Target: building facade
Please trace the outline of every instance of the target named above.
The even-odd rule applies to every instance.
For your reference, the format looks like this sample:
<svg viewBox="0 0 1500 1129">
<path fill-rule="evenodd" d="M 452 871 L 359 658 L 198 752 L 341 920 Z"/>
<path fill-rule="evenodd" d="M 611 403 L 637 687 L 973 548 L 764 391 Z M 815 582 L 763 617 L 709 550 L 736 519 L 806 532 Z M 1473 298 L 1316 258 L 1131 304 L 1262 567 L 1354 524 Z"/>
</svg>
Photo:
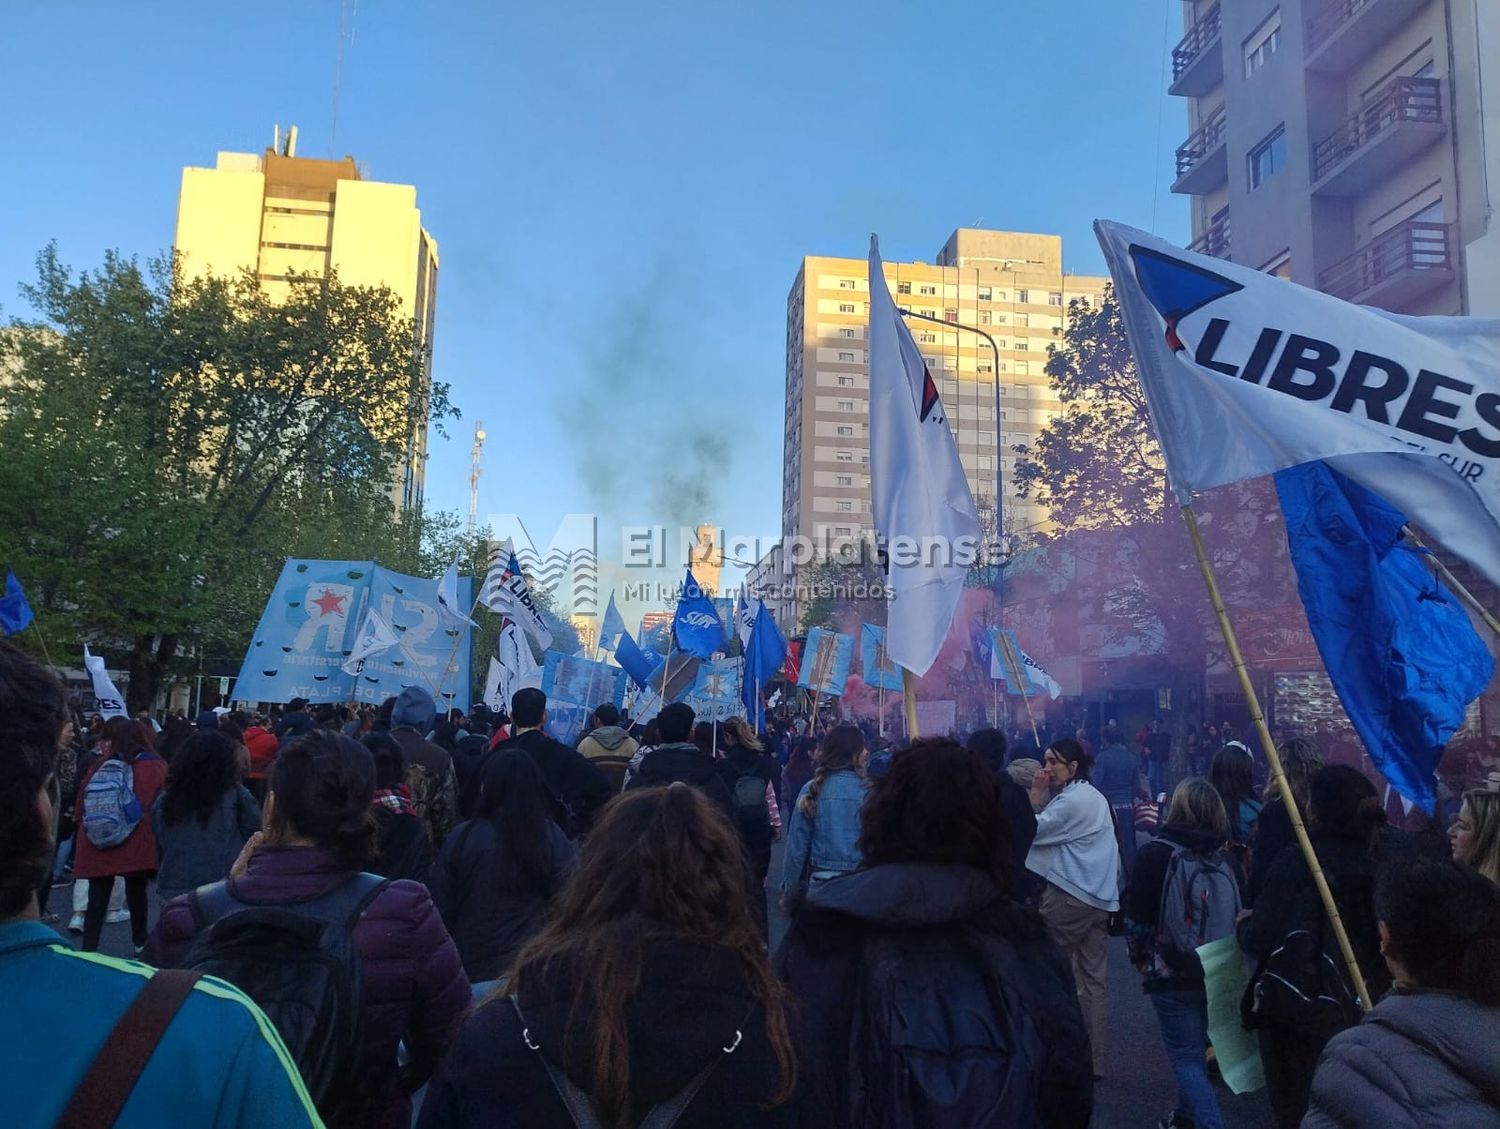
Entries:
<svg viewBox="0 0 1500 1129">
<path fill-rule="evenodd" d="M 214 168 L 187 167 L 183 170 L 175 244 L 187 276 L 226 275 L 249 269 L 272 297 L 287 293 L 291 273 L 325 275 L 334 271 L 345 285 L 384 286 L 392 290 L 404 315 L 412 319 L 430 378 L 438 268 L 437 243 L 422 225 L 414 186 L 368 180 L 351 156 L 336 160 L 297 157 L 294 130 L 262 154 L 219 152 Z M 422 505 L 429 422 L 425 415 L 413 421 L 407 449 L 392 488 L 398 509 Z"/>
<path fill-rule="evenodd" d="M 1014 496 L 1014 446 L 1028 443 L 1061 409 L 1044 372 L 1048 347 L 1065 325 L 1069 303 L 1076 298 L 1096 304 L 1106 279 L 1064 273 L 1061 236 L 960 228 L 948 239 L 933 262 L 885 263 L 885 281 L 898 307 L 937 321 L 912 318 L 907 322 L 938 388 L 975 501 L 993 511 L 999 498 L 1006 533 L 1045 530 L 1048 516 L 1041 508 Z M 782 539 L 809 539 L 821 551 L 857 540 L 872 529 L 869 468 L 868 285 L 865 259 L 805 257 L 788 296 Z M 788 551 L 775 570 L 793 582 L 799 559 Z M 780 605 L 782 622 L 794 622 L 797 609 L 794 601 Z M 984 337 L 958 327 L 978 328 L 994 338 L 994 350 Z"/>
<path fill-rule="evenodd" d="M 1184 4 L 1185 35 L 1173 51 L 1170 93 L 1188 100 L 1188 138 L 1176 149 L 1173 191 L 1192 197 L 1193 249 L 1267 271 L 1354 302 L 1415 314 L 1500 314 L 1500 241 L 1492 199 L 1500 185 L 1494 80 L 1481 83 L 1481 57 L 1500 58 L 1500 11 L 1488 0 L 1196 0 Z"/>
</svg>

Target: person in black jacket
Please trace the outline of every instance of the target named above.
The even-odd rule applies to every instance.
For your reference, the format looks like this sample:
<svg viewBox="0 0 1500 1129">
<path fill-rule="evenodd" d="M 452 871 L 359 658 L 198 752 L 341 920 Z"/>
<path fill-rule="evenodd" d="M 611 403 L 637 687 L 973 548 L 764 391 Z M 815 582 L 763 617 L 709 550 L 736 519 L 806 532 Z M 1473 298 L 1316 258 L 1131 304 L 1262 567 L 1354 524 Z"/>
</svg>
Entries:
<svg viewBox="0 0 1500 1129">
<path fill-rule="evenodd" d="M 427 1092 L 417 1129 L 572 1129 L 587 1122 L 573 1117 L 558 1092 L 561 1087 L 603 1126 L 636 1125 L 658 1104 L 687 1099 L 675 1129 L 790 1129 L 797 1065 L 787 1025 L 785 991 L 770 971 L 761 937 L 742 895 L 738 838 L 726 817 L 695 788 L 678 784 L 630 793 L 611 804 L 581 849 L 577 872 L 562 891 L 550 924 L 520 952 L 507 994 L 493 993 L 474 1009 Z"/>
<path fill-rule="evenodd" d="M 661 742 L 645 754 L 626 786 L 626 791 L 681 782 L 699 789 L 728 816 L 733 820 L 734 810 L 731 770 L 701 750 L 691 739 L 695 717 L 693 709 L 685 703 L 678 702 L 664 706 L 656 719 Z"/>
<path fill-rule="evenodd" d="M 377 854 L 367 867 L 368 871 L 393 879 L 407 879 L 427 885 L 433 852 L 426 824 L 415 811 L 407 784 L 404 753 L 399 743 L 388 733 L 370 733 L 359 742 L 370 750 L 375 770 L 374 816 L 378 827 Z"/>
<path fill-rule="evenodd" d="M 587 832 L 612 793 L 608 780 L 586 757 L 548 736 L 543 730 L 547 717 L 545 692 L 535 688 L 523 688 L 515 693 L 512 702 L 512 737 L 494 747 L 489 757 L 503 751 L 523 750 L 535 761 L 547 789 L 554 819 L 570 838 L 576 838 Z M 482 765 L 475 779 L 482 779 L 485 771 Z M 478 810 L 476 798 L 470 810 Z"/>
<path fill-rule="evenodd" d="M 970 735 L 965 747 L 980 755 L 995 774 L 1002 808 L 1009 827 L 1013 859 L 1024 860 L 1029 852 L 1036 835 L 1037 819 L 1028 793 L 1014 779 L 1006 769 L 1007 742 L 1003 732 L 994 728 L 983 728 Z M 1038 876 L 1032 874 L 1023 868 L 1013 876 L 1016 895 L 1021 898 L 1039 897 L 1045 882 Z"/>
<path fill-rule="evenodd" d="M 793 1035 L 800 1054 L 799 1124 L 820 1129 L 858 1129 L 879 1117 L 892 1124 L 1039 1125 L 1047 1129 L 1085 1129 L 1091 1117 L 1094 1085 L 1089 1041 L 1066 957 L 1049 939 L 1041 916 L 1011 897 L 1012 849 L 995 774 L 978 755 L 946 739 L 920 740 L 894 754 L 888 772 L 875 781 L 862 811 L 862 869 L 813 887 L 776 957 L 776 967 L 796 998 Z M 904 1030 L 895 1033 L 881 1017 L 900 1014 Z M 965 1083 L 956 1089 L 951 1080 L 961 1070 Z"/>
<path fill-rule="evenodd" d="M 1264 803 L 1256 823 L 1256 833 L 1252 844 L 1246 903 L 1251 906 L 1258 899 L 1272 865 L 1287 847 L 1296 844 L 1290 813 L 1273 779 L 1264 793 Z M 1283 743 L 1278 750 L 1285 774 L 1299 813 L 1306 823 L 1308 816 L 1308 792 L 1312 777 L 1324 767 L 1322 754 L 1315 743 L 1302 738 L 1291 738 Z"/>
<path fill-rule="evenodd" d="M 506 973 L 522 945 L 544 926 L 549 899 L 561 888 L 574 860 L 574 847 L 547 814 L 547 792 L 534 761 L 521 750 L 500 751 L 487 761 L 480 784 L 477 817 L 459 825 L 448 837 L 433 868 L 429 887 L 434 901 L 453 939 L 476 994 Z"/>
</svg>

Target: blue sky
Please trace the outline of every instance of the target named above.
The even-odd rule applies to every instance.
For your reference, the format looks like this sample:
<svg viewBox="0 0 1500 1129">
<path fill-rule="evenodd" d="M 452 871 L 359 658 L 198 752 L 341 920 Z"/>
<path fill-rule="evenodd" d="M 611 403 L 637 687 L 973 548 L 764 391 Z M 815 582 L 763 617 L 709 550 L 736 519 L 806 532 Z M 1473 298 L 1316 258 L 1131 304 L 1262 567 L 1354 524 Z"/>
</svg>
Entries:
<svg viewBox="0 0 1500 1129">
<path fill-rule="evenodd" d="M 75 266 L 93 265 L 108 246 L 144 256 L 170 245 L 181 167 L 212 164 L 217 149 L 255 151 L 269 144 L 273 123 L 299 124 L 301 155 L 353 154 L 379 179 L 413 183 L 442 256 L 434 365 L 466 417 L 433 443 L 427 497 L 440 508 L 466 509 L 472 420 L 489 430 L 480 512 L 518 512 L 541 541 L 565 512 L 599 512 L 608 556 L 615 525 L 710 520 L 741 533 L 779 532 L 786 295 L 803 254 L 862 255 L 874 230 L 888 259 L 931 258 L 956 225 L 1062 233 L 1068 270 L 1103 273 L 1089 223 L 1105 215 L 1185 240 L 1187 206 L 1166 191 L 1184 112 L 1164 96 L 1163 57 L 1180 32 L 1172 0 L 929 3 L 724 0 L 512 4 L 359 0 L 343 65 L 336 137 L 330 135 L 341 6 L 333 0 L 240 4 L 7 2 L 0 14 L 0 103 L 9 109 L 7 176 L 0 177 L 0 312 L 25 313 L 15 289 L 49 237 Z"/>
</svg>

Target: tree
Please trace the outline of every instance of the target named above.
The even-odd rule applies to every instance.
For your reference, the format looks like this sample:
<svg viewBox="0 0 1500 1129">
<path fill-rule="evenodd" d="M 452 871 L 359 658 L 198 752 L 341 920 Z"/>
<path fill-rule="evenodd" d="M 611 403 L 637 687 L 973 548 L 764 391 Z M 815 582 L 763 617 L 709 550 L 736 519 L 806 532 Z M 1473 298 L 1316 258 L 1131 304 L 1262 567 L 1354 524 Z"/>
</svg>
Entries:
<svg viewBox="0 0 1500 1129">
<path fill-rule="evenodd" d="M 0 391 L 0 553 L 33 581 L 48 631 L 129 649 L 129 707 L 147 708 L 185 642 L 211 654 L 240 654 L 285 556 L 399 557 L 421 552 L 422 515 L 408 512 L 393 518 L 393 484 L 415 420 L 428 416 L 439 431 L 453 410 L 445 384 L 430 381 L 412 326 L 389 289 L 341 286 L 336 277 L 294 277 L 284 301 L 267 296 L 253 277 L 188 279 L 171 255 L 140 264 L 109 253 L 98 271 L 72 274 L 50 246 L 39 255 L 37 281 L 22 289 L 38 320 L 13 324 L 0 365 L 15 375 Z"/>
</svg>

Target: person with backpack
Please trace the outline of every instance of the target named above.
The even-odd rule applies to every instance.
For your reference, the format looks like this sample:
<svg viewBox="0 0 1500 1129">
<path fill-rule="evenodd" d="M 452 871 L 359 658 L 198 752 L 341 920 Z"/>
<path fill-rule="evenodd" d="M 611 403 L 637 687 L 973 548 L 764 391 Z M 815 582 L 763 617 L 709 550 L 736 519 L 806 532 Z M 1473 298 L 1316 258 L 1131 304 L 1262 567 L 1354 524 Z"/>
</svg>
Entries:
<svg viewBox="0 0 1500 1129">
<path fill-rule="evenodd" d="M 458 798 L 456 777 L 451 754 L 427 738 L 434 725 L 436 706 L 433 696 L 421 686 L 405 686 L 394 701 L 390 716 L 390 736 L 402 749 L 406 766 L 406 782 L 411 793 L 413 809 L 426 825 L 433 848 L 440 845 L 458 818 Z"/>
<path fill-rule="evenodd" d="M 723 762 L 733 777 L 732 789 L 735 821 L 760 886 L 757 918 L 764 920 L 766 916 L 764 886 L 771 862 L 773 842 L 781 836 L 778 793 L 780 773 L 773 757 L 764 752 L 761 743 L 742 719 L 730 718 L 721 724 L 719 746 Z"/>
<path fill-rule="evenodd" d="M 1241 948 L 1258 963 L 1242 1008 L 1246 1026 L 1257 1030 L 1271 1106 L 1281 1129 L 1297 1127 L 1306 1111 L 1313 1072 L 1320 1053 L 1334 1034 L 1358 1023 L 1362 1013 L 1384 994 L 1392 982 L 1381 955 L 1381 942 L 1375 910 L 1375 880 L 1381 864 L 1412 855 L 1405 837 L 1387 829 L 1384 810 L 1374 785 L 1356 769 L 1336 764 L 1319 770 L 1309 784 L 1309 835 L 1371 998 L 1360 1002 L 1303 853 L 1296 843 L 1286 847 L 1272 864 L 1257 902 L 1238 930 Z"/>
<path fill-rule="evenodd" d="M 796 1085 L 796 1056 L 789 1034 L 785 991 L 770 970 L 761 934 L 742 893 L 739 837 L 721 809 L 694 788 L 681 784 L 632 791 L 610 805 L 581 848 L 577 871 L 561 892 L 550 923 L 520 952 L 506 992 L 493 993 L 477 1005 L 427 1092 L 417 1129 L 576 1129 L 646 1125 L 684 1129 L 789 1129 L 796 1122 L 789 1101 Z"/>
<path fill-rule="evenodd" d="M 221 1129 L 310 1129 L 321 1125 L 283 1045 L 255 1006 L 236 989 L 189 976 L 154 974 L 144 965 L 83 955 L 60 942 L 57 932 L 41 922 L 36 891 L 49 870 L 54 848 L 50 786 L 67 717 L 63 688 L 53 673 L 14 645 L 0 640 L 0 1001 L 0 1086 L 5 1096 L 4 1123 L 8 1129 L 54 1129 L 58 1126 L 112 1126 L 116 1129 L 211 1126 Z"/>
<path fill-rule="evenodd" d="M 1162 831 L 1140 849 L 1124 908 L 1131 961 L 1143 977 L 1143 987 L 1155 1010 L 1178 1089 L 1176 1107 L 1158 1122 L 1158 1129 L 1223 1129 L 1224 1119 L 1206 1070 L 1207 1006 L 1203 967 L 1195 951 L 1198 946 L 1233 935 L 1242 904 L 1241 877 L 1224 849 L 1229 833 L 1228 819 L 1216 790 L 1204 779 L 1187 778 L 1175 788 Z"/>
<path fill-rule="evenodd" d="M 81 816 L 74 857 L 74 876 L 89 883 L 81 948 L 88 953 L 97 950 L 115 878 L 123 879 L 133 943 L 138 954 L 148 937 L 148 887 L 160 861 L 149 814 L 166 782 L 167 764 L 152 751 L 149 727 L 123 716 L 107 721 L 100 742 L 99 754 L 80 783 L 76 807 Z"/>
<path fill-rule="evenodd" d="M 1318 1064 L 1302 1129 L 1464 1129 L 1500 1125 L 1500 888 L 1468 867 L 1453 862 L 1422 859 L 1384 871 L 1377 886 L 1376 905 L 1384 960 L 1394 981 L 1393 990 L 1354 1027 L 1332 1038 Z"/>
<path fill-rule="evenodd" d="M 425 822 L 417 815 L 408 786 L 404 753 L 399 743 L 388 732 L 367 734 L 360 742 L 371 752 L 374 764 L 376 789 L 371 807 L 377 823 L 377 852 L 367 868 L 371 873 L 394 879 L 409 879 L 427 886 L 434 852 Z"/>
<path fill-rule="evenodd" d="M 1246 902 L 1252 906 L 1257 899 L 1272 865 L 1287 846 L 1296 844 L 1290 812 L 1273 778 L 1263 793 L 1263 805 L 1255 816 L 1255 834 L 1251 845 Z M 1323 766 L 1322 753 L 1314 743 L 1302 738 L 1289 738 L 1278 747 L 1278 753 L 1298 813 L 1305 822 L 1308 817 L 1308 792 L 1311 779 Z"/>
<path fill-rule="evenodd" d="M 158 895 L 163 901 L 226 877 L 247 840 L 261 828 L 261 807 L 241 781 L 240 746 L 225 732 L 214 730 L 194 732 L 178 751 L 169 766 L 165 788 L 150 811 L 159 857 L 157 880 Z"/>
<path fill-rule="evenodd" d="M 551 817 L 571 840 L 587 833 L 599 811 L 614 793 L 603 773 L 584 756 L 549 736 L 544 729 L 547 719 L 547 697 L 542 690 L 526 686 L 513 695 L 511 715 L 512 723 L 511 737 L 492 746 L 490 758 L 502 751 L 524 751 L 536 762 L 549 795 Z M 484 769 L 482 765 L 476 780 L 483 778 Z"/>
<path fill-rule="evenodd" d="M 782 864 L 780 902 L 783 912 L 789 915 L 798 911 L 811 885 L 857 871 L 862 859 L 859 851 L 860 815 L 868 792 L 863 770 L 868 755 L 863 735 L 855 725 L 836 726 L 825 738 L 817 756 L 814 774 L 793 802 Z"/>
<path fill-rule="evenodd" d="M 1254 866 L 1252 845 L 1257 837 L 1259 816 L 1264 805 L 1255 798 L 1254 785 L 1255 762 L 1247 746 L 1238 741 L 1230 741 L 1215 754 L 1210 765 L 1209 780 L 1218 792 L 1230 822 L 1230 852 L 1235 856 L 1237 863 L 1246 874 L 1252 873 Z"/>
<path fill-rule="evenodd" d="M 906 1126 L 1085 1128 L 1092 1112 L 1093 1086 L 1086 1032 L 1064 954 L 1049 939 L 1041 916 L 1011 897 L 1014 863 L 996 776 L 979 756 L 946 738 L 919 740 L 893 754 L 888 772 L 873 782 L 861 814 L 862 869 L 812 887 L 776 957 L 776 966 L 796 1000 L 792 1035 L 802 1063 L 798 1107 L 802 1125 L 848 1129 Z"/>
<path fill-rule="evenodd" d="M 1122 855 L 1109 804 L 1090 781 L 1091 758 L 1076 739 L 1058 738 L 1045 749 L 1042 771 L 1034 778 L 1031 795 L 1034 801 L 1051 796 L 1037 815 L 1037 830 L 1025 867 L 1046 882 L 1038 906 L 1052 938 L 1069 956 L 1082 1009 L 1088 1024 L 1095 1078 L 1104 1077 L 1107 1028 L 1107 944 L 1110 915 L 1119 910 L 1119 895 L 1123 887 Z"/>
<path fill-rule="evenodd" d="M 519 949 L 545 925 L 549 903 L 571 871 L 576 849 L 549 816 L 547 790 L 534 761 L 522 750 L 499 751 L 486 762 L 479 785 L 479 800 L 475 817 L 457 826 L 443 846 L 432 870 L 429 889 L 455 944 L 476 995 L 507 973 Z"/>
<path fill-rule="evenodd" d="M 370 750 L 335 731 L 317 729 L 283 749 L 273 769 L 263 816 L 264 833 L 251 838 L 228 879 L 169 902 L 163 910 L 146 957 L 159 967 L 204 971 L 234 984 L 259 1004 L 282 1035 L 328 1125 L 405 1129 L 411 1118 L 409 1095 L 426 1081 L 451 1042 L 471 995 L 456 949 L 424 886 L 364 873 L 376 850 L 376 824 L 371 807 L 376 786 Z M 398 1070 L 397 1047 L 403 1042 L 410 1060 Z"/>
</svg>

